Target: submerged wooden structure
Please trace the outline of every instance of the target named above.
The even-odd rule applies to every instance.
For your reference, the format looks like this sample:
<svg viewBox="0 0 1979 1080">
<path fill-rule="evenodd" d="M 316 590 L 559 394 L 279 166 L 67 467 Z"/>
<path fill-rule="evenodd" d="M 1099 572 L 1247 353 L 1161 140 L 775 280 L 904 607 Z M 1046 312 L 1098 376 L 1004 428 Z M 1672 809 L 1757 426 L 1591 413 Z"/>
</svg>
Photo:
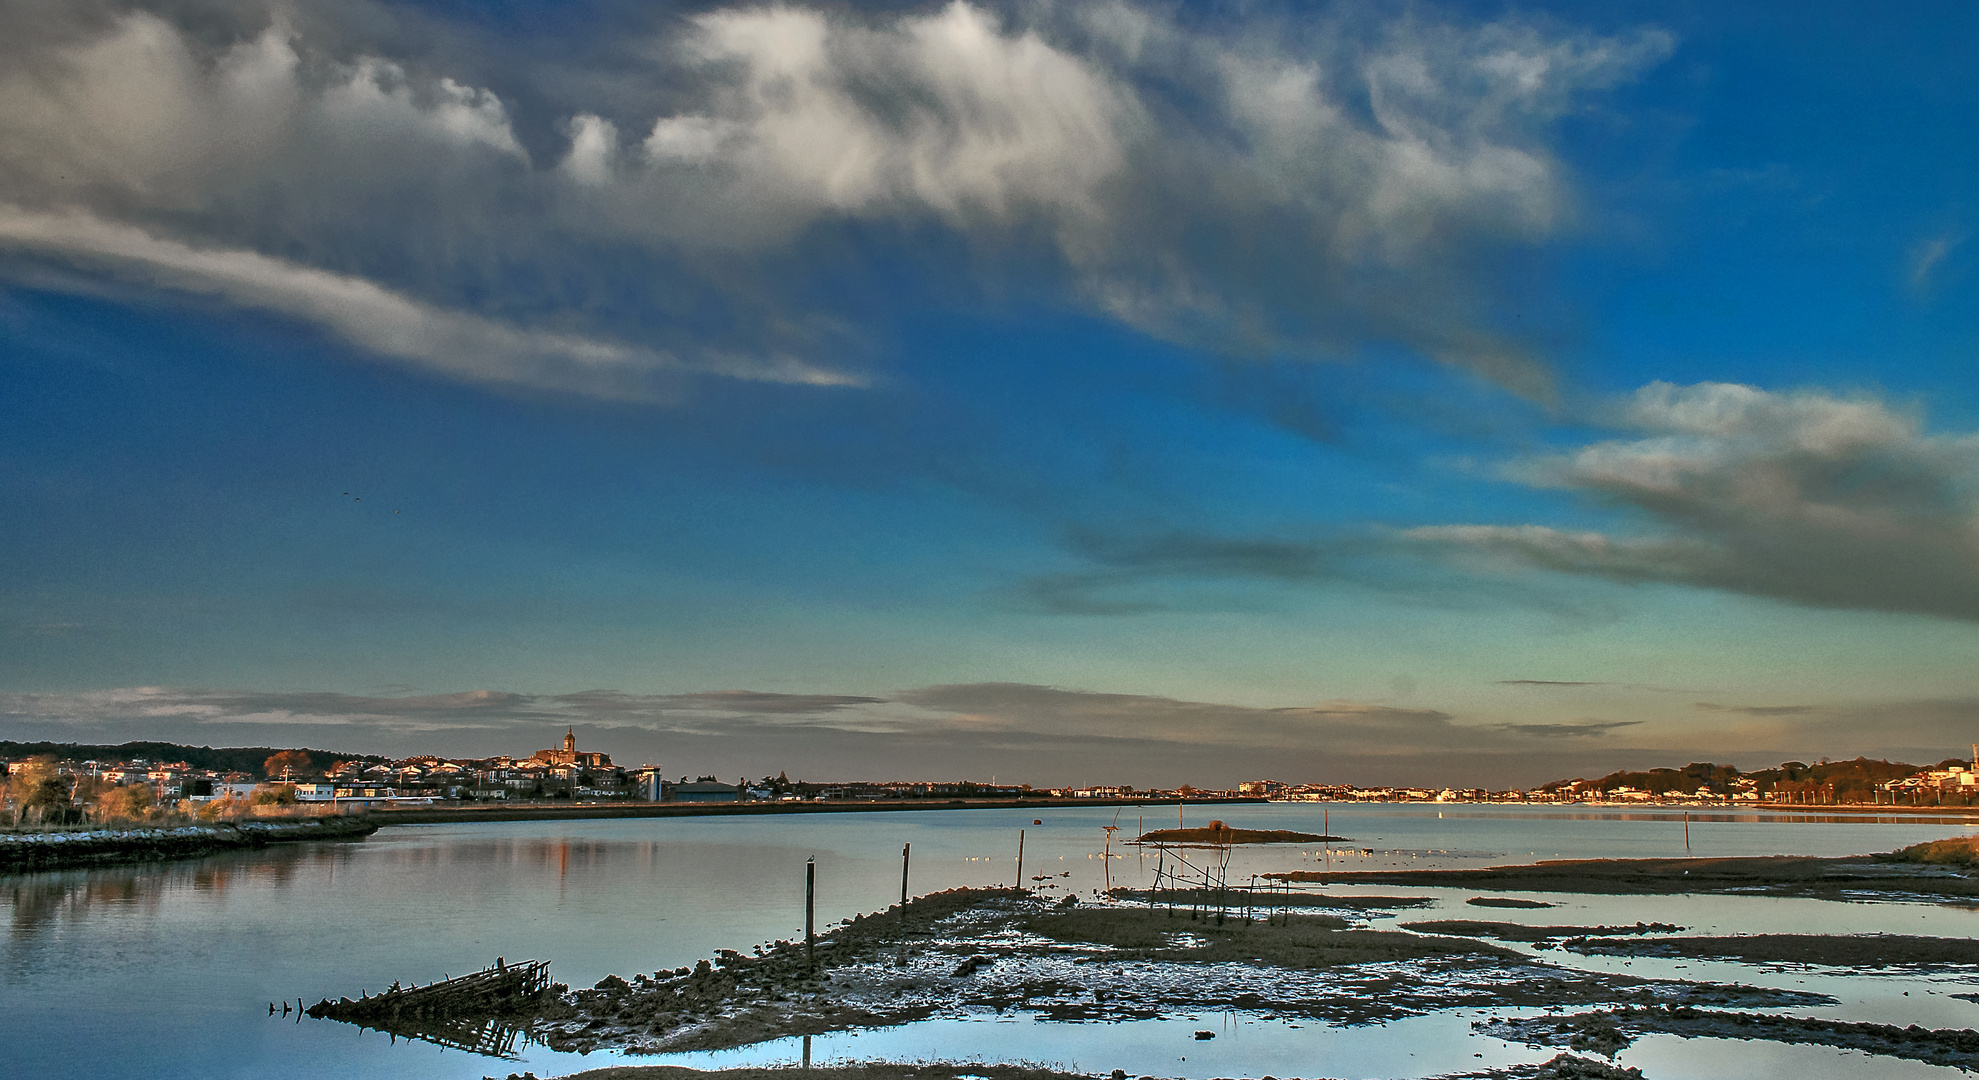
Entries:
<svg viewBox="0 0 1979 1080">
<path fill-rule="evenodd" d="M 312 1018 L 337 1020 L 392 1034 L 502 1058 L 512 1057 L 516 1040 L 526 1032 L 528 1015 L 552 990 L 548 961 L 526 961 L 512 965 L 499 958 L 494 965 L 474 973 L 421 986 L 404 987 L 396 983 L 379 995 L 362 994 L 359 999 L 322 1000 L 304 1011 Z"/>
</svg>

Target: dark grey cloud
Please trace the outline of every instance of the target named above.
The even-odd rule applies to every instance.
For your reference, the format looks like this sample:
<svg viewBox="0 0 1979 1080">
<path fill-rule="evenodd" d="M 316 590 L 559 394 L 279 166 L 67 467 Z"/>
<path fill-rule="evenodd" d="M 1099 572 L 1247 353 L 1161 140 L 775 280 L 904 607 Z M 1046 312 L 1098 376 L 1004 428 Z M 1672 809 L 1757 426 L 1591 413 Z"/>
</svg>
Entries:
<svg viewBox="0 0 1979 1080">
<path fill-rule="evenodd" d="M 1305 706 L 1273 708 L 1197 702 L 1152 695 L 1104 693 L 1013 683 L 978 683 L 929 687 L 900 694 L 897 700 L 948 716 L 942 723 L 968 730 L 1034 734 L 1069 734 L 1134 743 L 1165 743 L 1191 746 L 1306 747 L 1325 745 L 1347 753 L 1408 753 L 1433 745 L 1466 745 L 1478 741 L 1483 733 L 1456 724 L 1450 714 L 1435 709 L 1412 709 L 1349 701 L 1334 701 Z"/>
<path fill-rule="evenodd" d="M 1856 755 L 1931 762 L 1962 753 L 1979 721 L 1979 700 L 1951 699 L 1834 705 L 1806 714 L 1729 713 L 1709 734 L 1680 741 L 1620 745 L 1615 733 L 1650 729 L 1633 721 L 1475 722 L 1433 708 L 1403 708 L 1379 702 L 1329 701 L 1293 706 L 1244 705 L 1008 683 L 976 683 L 925 687 L 886 696 L 725 691 L 646 696 L 604 690 L 544 696 L 503 691 L 386 695 L 254 692 L 150 687 L 54 694 L 0 694 L 0 738 L 107 743 L 147 738 L 207 745 L 333 745 L 356 752 L 474 756 L 531 753 L 575 726 L 582 747 L 607 751 L 623 762 L 659 762 L 671 773 L 761 776 L 783 770 L 813 778 L 1000 778 L 1031 783 L 1227 784 L 1267 776 L 1290 781 L 1505 786 L 1697 760 L 1736 762 L 1743 767 Z"/>
<path fill-rule="evenodd" d="M 1641 438 L 1600 442 L 1565 455 L 1521 462 L 1507 475 L 1534 486 L 1568 490 L 1631 513 L 1646 527 L 1639 535 L 1567 531 L 1543 525 L 1444 525 L 1407 530 L 1400 539 L 1481 570 L 1538 569 L 1632 583 L 1666 583 L 1727 590 L 1808 606 L 1979 618 L 1979 435 L 1927 433 L 1920 418 L 1870 396 L 1842 397 L 1816 390 L 1782 394 L 1728 383 L 1680 387 L 1658 382 L 1637 392 L 1619 412 L 1618 423 L 1641 431 Z"/>
<path fill-rule="evenodd" d="M 1607 36 L 1550 24 L 1366 13 L 1293 19 L 1253 12 L 1221 31 L 1127 2 L 936 7 L 867 14 L 837 6 L 716 6 L 688 14 L 618 11 L 525 41 L 389 3 L 77 3 L 9 6 L 0 23 L 0 273 L 212 298 L 317 324 L 371 353 L 456 378 L 617 398 L 663 398 L 693 377 L 861 386 L 865 333 L 814 295 L 859 265 L 859 243 L 971 250 L 1003 289 L 1030 282 L 1153 335 L 1245 355 L 1349 356 L 1371 341 L 1397 342 L 1535 397 L 1550 394 L 1550 378 L 1528 344 L 1490 328 L 1503 261 L 1559 235 L 1571 219 L 1571 180 L 1548 149 L 1553 125 L 1668 55 L 1670 36 L 1649 28 Z"/>
<path fill-rule="evenodd" d="M 1174 531 L 1149 534 L 1082 529 L 1070 533 L 1064 545 L 1085 564 L 1080 569 L 1030 576 L 1011 592 L 1018 603 L 1047 613 L 1089 616 L 1124 616 L 1160 611 L 1259 610 L 1284 604 L 1288 586 L 1348 585 L 1404 603 L 1452 611 L 1515 605 L 1579 623 L 1613 620 L 1614 608 L 1563 589 L 1502 580 L 1422 564 L 1418 549 L 1379 529 L 1316 529 L 1304 535 L 1233 536 Z"/>
<path fill-rule="evenodd" d="M 1567 738 L 1604 736 L 1615 730 L 1641 725 L 1642 721 L 1578 721 L 1569 723 L 1535 723 L 1502 725 L 1504 730 L 1519 734 L 1544 738 Z"/>
<path fill-rule="evenodd" d="M 1751 716 L 1786 716 L 1806 714 L 1816 711 L 1815 707 L 1803 705 L 1777 706 L 1731 706 L 1705 702 L 1697 702 L 1693 707 L 1704 711 L 1736 713 Z"/>
<path fill-rule="evenodd" d="M 1179 533 L 1132 539 L 1084 530 L 1069 538 L 1068 547 L 1091 565 L 1082 570 L 1033 576 L 1020 585 L 1019 596 L 1025 603 L 1051 613 L 1082 615 L 1123 615 L 1185 607 L 1244 605 L 1246 598 L 1226 586 L 1251 582 L 1310 584 L 1338 575 L 1334 554 L 1325 543 L 1289 538 L 1222 538 Z M 1206 582 L 1219 583 L 1225 588 L 1190 591 L 1187 586 Z"/>
<path fill-rule="evenodd" d="M 712 712 L 748 715 L 814 715 L 831 713 L 862 705 L 883 704 L 886 699 L 852 695 L 788 694 L 742 690 L 718 691 L 671 695 L 635 695 L 599 690 L 556 696 L 552 700 L 560 705 L 594 716 L 617 714 L 654 714 L 670 712 Z"/>
</svg>

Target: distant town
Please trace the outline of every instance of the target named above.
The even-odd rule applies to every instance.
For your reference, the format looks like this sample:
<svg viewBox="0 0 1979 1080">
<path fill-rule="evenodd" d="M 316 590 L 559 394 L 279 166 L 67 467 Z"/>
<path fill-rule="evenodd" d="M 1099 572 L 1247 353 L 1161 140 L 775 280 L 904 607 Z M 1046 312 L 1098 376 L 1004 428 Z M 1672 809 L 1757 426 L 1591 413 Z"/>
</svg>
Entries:
<svg viewBox="0 0 1979 1080">
<path fill-rule="evenodd" d="M 1116 785 L 1053 788 L 964 780 L 803 781 L 783 774 L 728 782 L 712 775 L 666 777 L 660 764 L 618 765 L 607 754 L 580 749 L 574 729 L 558 745 L 523 757 L 456 758 L 422 755 L 397 760 L 299 750 L 271 750 L 255 769 L 251 759 L 260 752 L 135 743 L 113 748 L 0 743 L 0 753 L 27 751 L 7 759 L 9 811 L 18 822 L 32 805 L 42 820 L 82 817 L 90 807 L 110 807 L 111 816 L 140 817 L 148 807 L 197 811 L 211 803 L 332 804 L 336 809 L 430 804 L 818 802 L 935 799 L 949 800 L 1258 798 L 1279 801 L 1642 804 L 1700 806 L 1779 805 L 1971 806 L 1979 792 L 1979 746 L 1973 760 L 1950 759 L 1928 767 L 1871 759 L 1788 763 L 1752 773 L 1713 763 L 1613 773 L 1597 779 L 1562 780 L 1527 789 L 1298 784 L 1269 779 L 1247 781 L 1230 790 L 1184 786 L 1164 790 Z M 148 756 L 75 756 L 142 747 Z"/>
</svg>

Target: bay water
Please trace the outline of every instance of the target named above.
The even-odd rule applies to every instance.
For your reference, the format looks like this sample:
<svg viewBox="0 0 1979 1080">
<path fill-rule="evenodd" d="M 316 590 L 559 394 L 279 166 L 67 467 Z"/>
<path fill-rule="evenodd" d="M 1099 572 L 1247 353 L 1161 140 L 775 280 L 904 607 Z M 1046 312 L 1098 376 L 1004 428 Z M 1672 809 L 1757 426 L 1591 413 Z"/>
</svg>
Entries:
<svg viewBox="0 0 1979 1080">
<path fill-rule="evenodd" d="M 911 845 L 910 890 L 1013 884 L 1021 829 L 1026 879 L 1049 895 L 1092 896 L 1107 884 L 1145 887 L 1156 862 L 1120 840 L 1178 823 L 1175 806 L 1001 809 L 393 826 L 361 841 L 290 846 L 184 862 L 1 877 L 0 1013 L 9 1036 L 0 1076 L 91 1077 L 114 1071 L 155 1078 L 474 1078 L 528 1070 L 544 1077 L 612 1063 L 767 1064 L 798 1060 L 796 1039 L 716 1054 L 633 1057 L 562 1054 L 527 1045 L 505 1061 L 306 1018 L 267 1015 L 269 1003 L 331 998 L 462 974 L 496 960 L 550 959 L 554 979 L 582 988 L 611 973 L 629 977 L 802 933 L 805 861 L 816 859 L 820 927 L 898 900 L 902 845 Z M 1444 1014 L 1352 1029 L 1221 1014 L 1118 1025 L 1053 1023 L 1022 1016 L 946 1020 L 814 1039 L 814 1060 L 886 1059 L 1025 1060 L 1165 1076 L 1295 1075 L 1412 1076 L 1551 1056 L 1469 1034 L 1469 1016 Z M 1663 809 L 1404 804 L 1188 806 L 1179 823 L 1320 832 L 1324 822 L 1345 843 L 1237 848 L 1228 875 L 1234 885 L 1271 870 L 1474 867 L 1547 859 L 1684 856 L 1683 812 Z M 1979 937 L 1979 911 L 1928 904 L 1857 903 L 1753 897 L 1550 896 L 1561 908 L 1477 914 L 1464 890 L 1329 887 L 1329 891 L 1423 894 L 1433 907 L 1375 917 L 1377 927 L 1416 918 L 1471 917 L 1539 923 L 1671 921 L 1699 933 L 1899 933 Z M 1950 995 L 1965 988 L 1949 977 L 1884 972 L 1856 975 L 1727 964 L 1573 956 L 1549 951 L 1547 960 L 1606 970 L 1817 989 L 1843 1002 L 1805 1014 L 1940 1027 L 1979 1027 L 1979 1005 Z M 1714 810 L 1690 813 L 1691 855 L 1862 855 L 1974 830 L 1963 819 Z M 1953 1071 L 1819 1049 L 1726 1044 L 1756 1074 L 1805 1075 L 1813 1053 L 1828 1076 L 1948 1076 Z M 1658 1077 L 1695 1075 L 1708 1041 L 1651 1038 L 1623 1054 Z M 1214 1043 L 1182 1043 L 1211 1023 L 1229 1032 Z M 1107 825 L 1117 826 L 1111 860 L 1103 858 Z"/>
</svg>

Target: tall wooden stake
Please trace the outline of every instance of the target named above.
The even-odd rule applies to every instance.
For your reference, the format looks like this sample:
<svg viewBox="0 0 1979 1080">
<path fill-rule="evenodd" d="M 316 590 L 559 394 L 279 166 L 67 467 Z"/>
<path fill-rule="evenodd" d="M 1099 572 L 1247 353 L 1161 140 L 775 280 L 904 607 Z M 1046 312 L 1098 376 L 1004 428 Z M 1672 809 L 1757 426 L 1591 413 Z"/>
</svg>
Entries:
<svg viewBox="0 0 1979 1080">
<path fill-rule="evenodd" d="M 1024 890 L 1022 871 L 1023 867 L 1024 835 L 1025 831 L 1021 828 L 1017 857 L 1017 889 Z"/>
<path fill-rule="evenodd" d="M 814 943 L 815 879 L 815 856 L 807 860 L 805 907 L 805 935 L 807 971 L 815 972 Z"/>
<path fill-rule="evenodd" d="M 909 861 L 911 843 L 903 843 L 903 859 L 901 889 L 901 903 L 903 907 L 908 903 L 908 883 Z"/>
<path fill-rule="evenodd" d="M 1690 814 L 1686 811 L 1684 815 L 1684 833 L 1686 852 L 1689 853 L 1691 849 L 1690 836 Z"/>
</svg>

